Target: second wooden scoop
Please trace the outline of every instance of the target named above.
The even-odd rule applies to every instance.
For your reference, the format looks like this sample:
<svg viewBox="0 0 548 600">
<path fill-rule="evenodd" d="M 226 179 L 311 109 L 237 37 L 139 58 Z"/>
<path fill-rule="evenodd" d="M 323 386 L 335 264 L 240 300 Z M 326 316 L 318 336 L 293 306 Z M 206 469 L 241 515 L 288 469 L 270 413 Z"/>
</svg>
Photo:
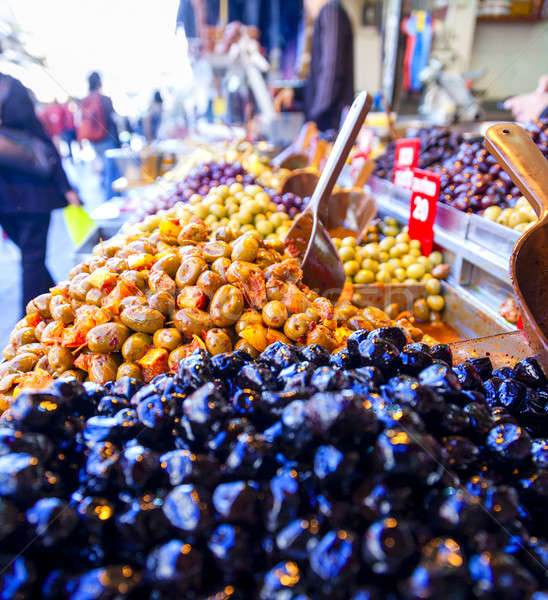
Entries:
<svg viewBox="0 0 548 600">
<path fill-rule="evenodd" d="M 372 103 L 372 98 L 366 91 L 358 95 L 349 111 L 342 128 L 339 133 L 307 208 L 296 220 L 287 235 L 286 244 L 293 253 L 301 257 L 304 283 L 323 296 L 335 299 L 339 297 L 345 282 L 345 274 L 340 257 L 327 231 L 321 222 L 318 213 L 327 214 L 327 203 L 339 175 Z"/>
<path fill-rule="evenodd" d="M 546 370 L 548 366 L 548 163 L 527 132 L 521 127 L 513 123 L 500 123 L 490 127 L 485 133 L 485 145 L 509 175 L 536 212 L 538 219 L 535 225 L 525 232 L 516 244 L 511 256 L 511 276 L 521 312 L 525 331 L 532 349 L 538 356 Z"/>
</svg>

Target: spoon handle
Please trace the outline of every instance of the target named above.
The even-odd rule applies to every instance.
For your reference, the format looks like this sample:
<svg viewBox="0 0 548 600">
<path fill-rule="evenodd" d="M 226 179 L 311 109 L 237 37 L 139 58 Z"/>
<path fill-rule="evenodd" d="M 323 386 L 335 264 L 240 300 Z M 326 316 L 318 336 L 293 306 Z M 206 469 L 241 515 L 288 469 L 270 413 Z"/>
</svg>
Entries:
<svg viewBox="0 0 548 600">
<path fill-rule="evenodd" d="M 328 199 L 338 178 L 344 164 L 365 119 L 372 105 L 372 98 L 366 91 L 362 91 L 354 101 L 348 113 L 325 165 L 310 202 L 310 210 L 316 212 L 321 202 Z"/>
<path fill-rule="evenodd" d="M 514 123 L 499 123 L 488 128 L 485 135 L 485 145 L 501 166 L 510 176 L 515 184 L 531 204 L 539 219 L 548 214 L 548 163 L 528 133 L 520 126 Z"/>
</svg>

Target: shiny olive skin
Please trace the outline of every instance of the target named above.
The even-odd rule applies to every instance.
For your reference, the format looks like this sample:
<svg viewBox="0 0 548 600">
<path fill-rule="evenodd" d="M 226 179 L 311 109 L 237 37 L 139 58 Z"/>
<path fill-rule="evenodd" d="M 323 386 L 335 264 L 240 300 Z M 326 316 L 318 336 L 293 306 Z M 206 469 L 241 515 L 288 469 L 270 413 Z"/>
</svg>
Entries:
<svg viewBox="0 0 548 600">
<path fill-rule="evenodd" d="M 125 341 L 121 349 L 122 355 L 127 362 L 135 362 L 143 357 L 152 344 L 153 342 L 152 338 L 148 335 L 144 333 L 134 333 Z"/>
<path fill-rule="evenodd" d="M 161 291 L 156 293 L 149 296 L 148 301 L 151 308 L 156 310 L 165 316 L 171 315 L 175 308 L 175 301 L 173 297 L 169 292 L 165 291 Z"/>
<path fill-rule="evenodd" d="M 306 339 L 306 345 L 316 344 L 320 345 L 324 347 L 330 352 L 336 348 L 337 344 L 333 331 L 321 324 L 317 324 L 316 327 L 309 332 Z"/>
<path fill-rule="evenodd" d="M 256 237 L 244 235 L 239 238 L 233 243 L 233 247 L 231 255 L 231 259 L 234 261 L 239 260 L 249 262 L 254 262 L 257 256 L 257 253 L 259 249 L 259 243 Z"/>
<path fill-rule="evenodd" d="M 60 375 L 73 367 L 73 356 L 69 349 L 59 346 L 53 346 L 49 351 L 47 355 L 48 364 L 55 375 Z"/>
<path fill-rule="evenodd" d="M 113 354 L 93 354 L 90 364 L 88 375 L 89 381 L 103 385 L 109 381 L 115 380 L 120 362 L 117 356 Z"/>
<path fill-rule="evenodd" d="M 236 287 L 228 284 L 219 288 L 213 297 L 210 305 L 209 310 L 213 324 L 218 327 L 227 327 L 235 324 L 242 315 L 245 305 L 243 293 Z"/>
<path fill-rule="evenodd" d="M 205 295 L 210 299 L 214 296 L 215 293 L 225 282 L 221 276 L 213 271 L 204 271 L 199 277 L 196 284 Z"/>
<path fill-rule="evenodd" d="M 16 355 L 16 350 L 14 346 L 10 344 L 9 344 L 2 350 L 2 354 L 5 360 L 8 361 L 15 357 Z"/>
<path fill-rule="evenodd" d="M 232 351 L 232 341 L 226 330 L 219 328 L 213 328 L 206 333 L 205 342 L 208 351 L 213 355 L 224 353 Z"/>
<path fill-rule="evenodd" d="M 129 296 L 121 300 L 119 304 L 119 312 L 121 313 L 125 310 L 133 307 L 142 306 L 146 304 L 146 297 L 139 295 L 137 296 Z"/>
<path fill-rule="evenodd" d="M 350 318 L 354 316 L 358 313 L 358 308 L 351 304 L 344 304 L 339 306 L 335 307 L 334 312 L 334 318 L 340 323 L 346 322 Z"/>
<path fill-rule="evenodd" d="M 53 296 L 50 302 L 50 309 L 51 315 L 54 320 L 60 321 L 65 324 L 73 322 L 75 315 L 74 310 L 67 300 L 64 296 Z"/>
<path fill-rule="evenodd" d="M 186 241 L 204 242 L 208 240 L 208 232 L 206 227 L 198 223 L 189 223 L 183 227 L 178 236 L 178 243 L 182 245 Z"/>
<path fill-rule="evenodd" d="M 102 299 L 106 297 L 105 292 L 99 289 L 95 288 L 91 288 L 86 295 L 85 301 L 87 305 L 88 304 L 94 305 L 100 307 Z M 52 307 L 52 315 L 55 319 L 54 313 Z M 60 306 L 66 306 L 65 304 Z M 55 320 L 61 320 L 60 318 Z M 68 317 L 68 312 L 67 315 Z"/>
<path fill-rule="evenodd" d="M 120 275 L 120 279 L 121 279 L 133 284 L 142 291 L 146 290 L 147 284 L 147 280 L 145 274 L 141 272 L 133 270 L 129 270 L 124 272 Z"/>
<path fill-rule="evenodd" d="M 26 327 L 13 331 L 10 337 L 10 342 L 16 346 L 19 346 L 35 342 L 36 340 L 35 329 L 32 327 Z"/>
<path fill-rule="evenodd" d="M 425 322 L 429 320 L 430 312 L 427 302 L 425 298 L 418 298 L 413 304 L 413 314 L 417 320 Z"/>
<path fill-rule="evenodd" d="M 188 351 L 185 346 L 179 346 L 170 353 L 168 359 L 168 366 L 170 370 L 173 370 L 186 355 L 187 355 Z"/>
<path fill-rule="evenodd" d="M 213 327 L 213 321 L 208 313 L 195 308 L 184 308 L 175 313 L 173 320 L 177 329 L 182 332 L 185 337 L 190 338 L 194 335 L 201 336 L 203 332 L 207 331 Z"/>
<path fill-rule="evenodd" d="M 86 294 L 87 294 L 91 287 L 88 274 L 84 273 L 77 275 L 71 280 L 69 288 L 69 293 L 70 297 L 80 301 L 85 301 Z"/>
<path fill-rule="evenodd" d="M 136 363 L 124 362 L 118 368 L 116 376 L 117 380 L 123 377 L 130 377 L 138 380 L 142 380 L 142 372 L 140 367 Z"/>
<path fill-rule="evenodd" d="M 310 325 L 313 321 L 312 317 L 305 313 L 297 313 L 289 317 L 285 323 L 283 330 L 285 335 L 292 341 L 296 341 L 303 336 L 305 336 L 308 332 Z"/>
<path fill-rule="evenodd" d="M 10 371 L 15 372 L 28 372 L 32 370 L 35 366 L 38 361 L 39 357 L 35 354 L 31 353 L 23 353 L 15 356 L 10 362 Z"/>
<path fill-rule="evenodd" d="M 121 315 L 121 320 L 124 325 L 135 331 L 145 333 L 153 333 L 164 325 L 165 319 L 164 315 L 156 309 L 145 306 L 136 306 L 125 309 Z"/>
<path fill-rule="evenodd" d="M 163 328 L 156 331 L 153 336 L 153 342 L 154 346 L 166 349 L 171 352 L 176 348 L 182 343 L 182 336 L 178 329 L 174 328 Z"/>
<path fill-rule="evenodd" d="M 49 305 L 52 296 L 49 292 L 38 296 L 29 302 L 26 307 L 26 314 L 32 314 L 38 312 L 42 318 L 47 319 L 51 318 L 51 315 Z M 87 279 L 87 274 L 81 274 L 79 282 L 83 279 Z M 85 297 L 85 293 L 84 295 L 83 300 Z"/>
<path fill-rule="evenodd" d="M 220 241 L 206 243 L 202 248 L 202 254 L 204 258 L 207 262 L 212 263 L 219 258 L 225 257 L 227 258 L 231 257 L 232 249 L 228 243 Z"/>
<path fill-rule="evenodd" d="M 92 328 L 87 335 L 87 343 L 90 350 L 97 353 L 103 353 L 116 352 L 120 351 L 123 345 L 131 333 L 128 327 L 119 323 L 105 323 Z"/>
<path fill-rule="evenodd" d="M 228 282 L 227 276 L 227 272 L 231 264 L 230 258 L 224 258 L 224 257 L 215 260 L 211 266 L 211 270 L 222 278 L 223 282 Z"/>
<path fill-rule="evenodd" d="M 168 254 L 162 257 L 155 262 L 151 269 L 153 271 L 162 271 L 169 275 L 170 277 L 175 278 L 177 272 L 181 264 L 181 260 L 179 256 L 173 253 L 174 254 Z"/>
<path fill-rule="evenodd" d="M 283 327 L 288 317 L 288 312 L 286 306 L 280 301 L 275 300 L 267 303 L 262 310 L 262 318 L 264 322 L 268 327 L 279 328 Z"/>
<path fill-rule="evenodd" d="M 250 344 L 245 339 L 241 339 L 234 345 L 234 350 L 242 350 L 248 353 L 254 359 L 258 357 L 260 353 Z"/>
<path fill-rule="evenodd" d="M 236 333 L 240 335 L 244 329 L 253 325 L 262 324 L 263 322 L 262 315 L 257 311 L 253 309 L 246 309 L 238 320 L 235 325 L 235 329 Z"/>
<path fill-rule="evenodd" d="M 207 263 L 202 258 L 194 257 L 190 257 L 182 260 L 181 265 L 177 271 L 176 276 L 176 283 L 179 288 L 182 288 L 189 285 L 194 285 L 201 273 L 209 269 L 208 268 Z"/>
</svg>

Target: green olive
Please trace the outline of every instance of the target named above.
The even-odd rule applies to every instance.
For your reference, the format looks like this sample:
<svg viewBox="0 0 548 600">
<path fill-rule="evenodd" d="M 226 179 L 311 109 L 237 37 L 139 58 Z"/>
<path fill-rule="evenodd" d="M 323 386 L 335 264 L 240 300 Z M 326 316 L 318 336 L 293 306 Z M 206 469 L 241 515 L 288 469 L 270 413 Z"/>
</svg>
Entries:
<svg viewBox="0 0 548 600">
<path fill-rule="evenodd" d="M 200 274 L 209 269 L 208 268 L 207 263 L 201 258 L 195 256 L 183 259 L 179 268 L 176 274 L 176 282 L 178 287 L 182 288 L 186 286 L 195 284 Z"/>
<path fill-rule="evenodd" d="M 134 333 L 125 341 L 122 347 L 122 355 L 127 362 L 135 362 L 143 357 L 153 342 L 151 337 L 149 335 L 142 333 Z"/>
<path fill-rule="evenodd" d="M 195 335 L 200 336 L 205 332 L 213 327 L 213 322 L 209 314 L 196 308 L 184 308 L 175 313 L 173 319 L 176 327 L 182 332 L 185 337 L 189 338 Z"/>
<path fill-rule="evenodd" d="M 105 323 L 92 328 L 88 333 L 86 338 L 88 347 L 92 352 L 101 353 L 117 352 L 120 351 L 124 343 L 130 335 L 130 330 L 126 326 L 119 323 Z"/>
<path fill-rule="evenodd" d="M 99 289 L 95 288 L 91 288 L 86 295 L 85 302 L 89 304 L 101 307 L 101 302 L 106 296 L 105 292 Z M 68 304 L 63 304 L 59 307 L 63 309 L 63 312 L 59 311 L 59 317 L 70 318 L 70 311 L 68 311 L 66 307 L 71 308 Z M 54 311 L 52 307 L 52 315 L 56 320 L 60 320 L 64 322 L 63 318 L 59 318 L 55 317 Z M 72 319 L 66 322 L 71 322 L 73 318 Z"/>
<path fill-rule="evenodd" d="M 212 298 L 215 293 L 225 282 L 221 276 L 213 271 L 204 271 L 199 277 L 197 281 L 197 285 L 204 294 L 210 299 Z"/>
<path fill-rule="evenodd" d="M 120 275 L 120 279 L 130 282 L 137 286 L 141 291 L 145 290 L 147 286 L 147 282 L 146 275 L 139 271 L 129 270 L 124 272 Z"/>
<path fill-rule="evenodd" d="M 227 272 L 232 263 L 230 259 L 224 257 L 215 260 L 211 266 L 211 270 L 217 274 L 222 278 L 224 282 L 227 282 Z"/>
<path fill-rule="evenodd" d="M 334 316 L 335 320 L 339 323 L 345 323 L 348 319 L 357 314 L 359 308 L 349 303 L 344 303 L 334 308 Z"/>
<path fill-rule="evenodd" d="M 239 261 L 253 262 L 255 261 L 259 247 L 259 242 L 254 236 L 248 235 L 244 235 L 237 239 L 233 244 L 231 259 L 234 261 L 241 260 Z"/>
<path fill-rule="evenodd" d="M 358 284 L 369 284 L 375 282 L 375 274 L 370 270 L 361 269 L 355 274 L 354 278 L 354 282 Z"/>
<path fill-rule="evenodd" d="M 426 270 L 423 264 L 418 263 L 410 265 L 407 269 L 407 276 L 414 279 L 418 280 L 425 274 Z"/>
<path fill-rule="evenodd" d="M 69 295 L 73 298 L 77 300 L 84 301 L 87 293 L 91 287 L 88 274 L 83 273 L 78 275 L 77 275 L 71 280 L 69 288 Z"/>
<path fill-rule="evenodd" d="M 175 300 L 169 292 L 165 291 L 160 291 L 154 294 L 153 294 L 148 297 L 148 303 L 152 309 L 159 311 L 162 315 L 166 316 L 170 316 L 175 309 Z"/>
<path fill-rule="evenodd" d="M 35 366 L 39 359 L 37 355 L 33 353 L 23 353 L 15 356 L 10 362 L 10 370 L 13 372 L 28 372 L 32 370 Z"/>
<path fill-rule="evenodd" d="M 308 333 L 309 328 L 313 320 L 307 313 L 297 313 L 290 316 L 285 323 L 283 329 L 284 333 L 290 340 L 297 341 Z"/>
<path fill-rule="evenodd" d="M 8 361 L 15 357 L 17 353 L 15 347 L 11 344 L 7 344 L 2 351 L 2 354 L 5 360 Z"/>
<path fill-rule="evenodd" d="M 442 295 L 429 295 L 426 300 L 429 308 L 433 311 L 437 312 L 441 312 L 445 305 L 445 301 Z M 437 281 L 436 279 L 432 281 Z"/>
<path fill-rule="evenodd" d="M 274 300 L 267 303 L 262 310 L 262 318 L 264 322 L 268 327 L 277 328 L 283 327 L 288 317 L 288 312 L 286 306 L 281 302 L 277 300 Z"/>
<path fill-rule="evenodd" d="M 207 229 L 204 225 L 197 223 L 187 223 L 181 230 L 178 236 L 178 242 L 181 246 L 187 241 L 202 242 L 208 240 L 208 234 Z"/>
<path fill-rule="evenodd" d="M 153 271 L 163 271 L 172 278 L 174 278 L 181 264 L 181 260 L 179 256 L 175 253 L 171 253 L 164 256 L 157 260 L 154 264 L 151 269 Z"/>
<path fill-rule="evenodd" d="M 110 271 L 112 271 L 118 274 L 128 270 L 128 265 L 126 260 L 118 257 L 113 257 L 106 260 L 105 267 Z"/>
<path fill-rule="evenodd" d="M 211 263 L 220 258 L 224 257 L 229 258 L 232 252 L 232 249 L 228 243 L 219 241 L 205 243 L 202 249 L 203 256 L 206 261 Z"/>
<path fill-rule="evenodd" d="M 143 296 L 129 296 L 122 299 L 119 304 L 119 312 L 121 313 L 125 310 L 132 307 L 142 306 L 146 304 L 146 298 Z"/>
<path fill-rule="evenodd" d="M 243 339 L 241 339 L 235 344 L 234 349 L 237 350 L 241 350 L 246 352 L 254 359 L 259 356 L 259 353 L 250 343 Z"/>
<path fill-rule="evenodd" d="M 108 382 L 116 379 L 117 372 L 120 362 L 116 355 L 112 354 L 93 354 L 90 363 L 88 374 L 89 381 L 103 385 Z"/>
<path fill-rule="evenodd" d="M 441 289 L 441 284 L 439 280 L 434 278 L 429 278 L 425 283 L 425 288 L 427 292 L 427 294 L 432 295 L 437 295 L 440 293 Z"/>
<path fill-rule="evenodd" d="M 171 352 L 173 350 L 179 346 L 182 342 L 182 336 L 178 329 L 174 328 L 163 328 L 155 331 L 153 338 L 153 342 L 154 346 L 164 348 Z"/>
<path fill-rule="evenodd" d="M 424 322 L 428 322 L 430 314 L 429 307 L 425 298 L 418 298 L 413 304 L 413 314 L 415 318 L 419 321 Z"/>
<path fill-rule="evenodd" d="M 318 344 L 324 347 L 330 352 L 336 348 L 337 344 L 335 336 L 332 330 L 321 324 L 317 324 L 308 334 L 306 338 L 306 345 L 314 344 Z"/>
<path fill-rule="evenodd" d="M 135 306 L 125 309 L 122 313 L 120 318 L 123 324 L 135 331 L 145 333 L 153 333 L 164 325 L 165 317 L 160 311 L 146 306 Z"/>
<path fill-rule="evenodd" d="M 236 286 L 226 284 L 219 288 L 212 298 L 210 305 L 209 310 L 213 324 L 218 327 L 227 327 L 236 323 L 241 316 L 243 312 L 245 304 L 243 294 Z"/>
<path fill-rule="evenodd" d="M 261 313 L 253 309 L 246 309 L 238 320 L 235 325 L 235 329 L 236 333 L 240 335 L 244 329 L 253 325 L 262 324 L 263 320 L 262 319 Z"/>
<path fill-rule="evenodd" d="M 35 342 L 37 339 L 35 333 L 35 329 L 32 327 L 25 327 L 20 329 L 14 330 L 10 336 L 10 343 L 16 346 L 19 346 Z"/>
<path fill-rule="evenodd" d="M 49 351 L 47 355 L 48 363 L 54 374 L 59 375 L 72 368 L 73 366 L 73 356 L 69 349 L 60 346 L 53 346 Z"/>
<path fill-rule="evenodd" d="M 211 328 L 206 334 L 205 339 L 205 343 L 208 351 L 213 355 L 224 353 L 232 351 L 232 341 L 226 330 L 219 328 Z"/>
</svg>

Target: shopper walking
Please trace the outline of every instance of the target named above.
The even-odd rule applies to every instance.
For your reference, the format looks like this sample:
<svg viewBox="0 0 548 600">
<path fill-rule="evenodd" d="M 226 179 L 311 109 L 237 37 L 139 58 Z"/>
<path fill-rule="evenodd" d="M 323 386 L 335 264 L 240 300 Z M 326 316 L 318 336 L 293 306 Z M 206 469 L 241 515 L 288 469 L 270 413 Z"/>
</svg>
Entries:
<svg viewBox="0 0 548 600">
<path fill-rule="evenodd" d="M 46 134 L 42 125 L 38 119 L 28 91 L 18 80 L 0 72 L 0 133 L 16 130 L 32 139 L 39 140 L 47 150 L 51 165 L 50 175 L 39 176 L 22 168 L 16 170 L 10 166 L 11 157 L 3 149 L 0 153 L 0 226 L 21 251 L 23 290 L 22 298 L 23 302 L 22 309 L 23 314 L 27 303 L 36 296 L 47 291 L 54 283 L 45 263 L 47 240 L 51 211 L 69 204 L 81 205 L 78 195 L 71 187 L 63 170 L 60 157 L 50 137 Z"/>
<path fill-rule="evenodd" d="M 162 118 L 163 106 L 163 99 L 159 91 L 157 89 L 153 95 L 152 101 L 143 120 L 143 133 L 148 143 L 157 139 Z"/>
<path fill-rule="evenodd" d="M 117 125 L 114 119 L 115 114 L 111 99 L 101 93 L 102 81 L 98 72 L 93 72 L 88 76 L 89 95 L 82 100 L 81 107 L 80 123 L 77 131 L 79 141 L 86 140 L 90 141 L 102 165 L 102 183 L 105 197 L 108 201 L 112 195 L 112 184 L 117 175 L 114 162 L 106 159 L 105 154 L 107 150 L 120 147 Z"/>
<path fill-rule="evenodd" d="M 303 104 L 306 119 L 316 123 L 320 131 L 335 130 L 338 126 L 343 108 L 351 104 L 354 96 L 353 51 L 353 35 L 352 28 L 348 15 L 340 2 L 336 0 L 305 0 L 306 13 L 314 22 L 311 47 L 310 70 L 304 91 Z M 296 99 L 293 90 L 284 89 L 275 97 L 275 108 L 279 111 L 283 108 L 290 108 Z"/>
</svg>

